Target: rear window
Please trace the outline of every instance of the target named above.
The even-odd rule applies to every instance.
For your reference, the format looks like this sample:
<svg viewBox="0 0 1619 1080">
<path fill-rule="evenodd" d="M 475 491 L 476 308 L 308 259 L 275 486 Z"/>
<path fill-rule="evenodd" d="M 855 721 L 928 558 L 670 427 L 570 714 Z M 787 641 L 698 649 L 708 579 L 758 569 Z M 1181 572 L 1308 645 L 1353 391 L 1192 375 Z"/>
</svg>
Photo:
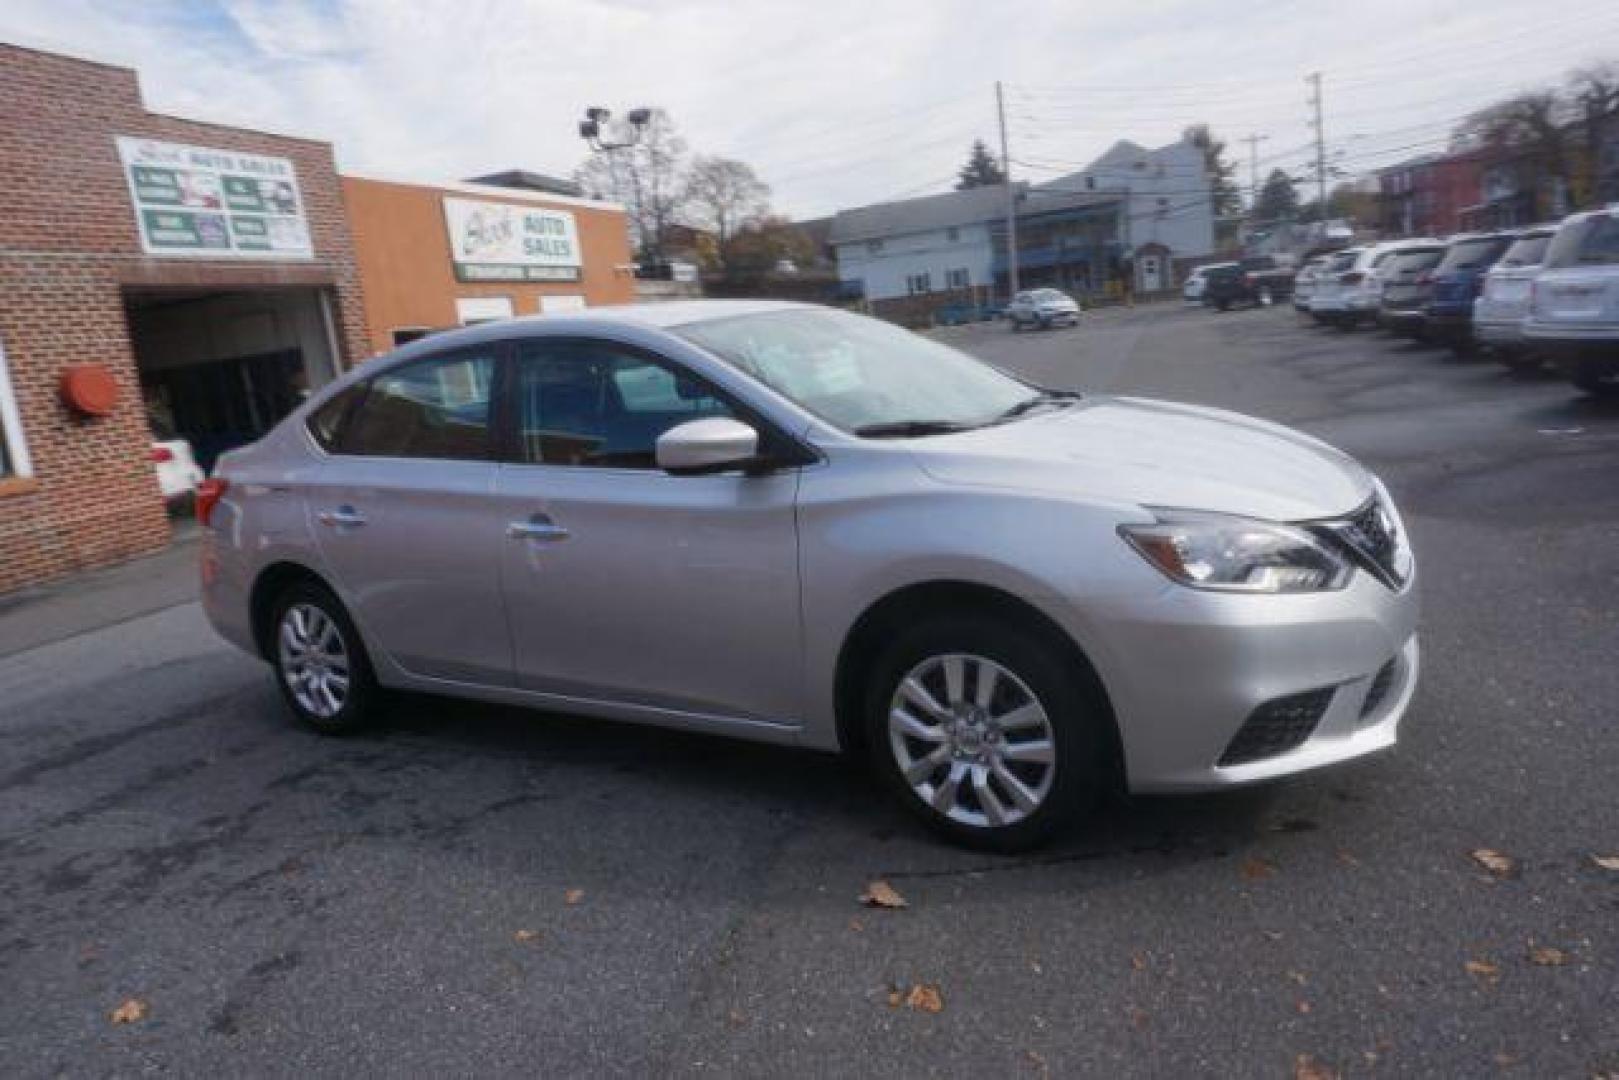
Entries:
<svg viewBox="0 0 1619 1080">
<path fill-rule="evenodd" d="M 1430 269 L 1437 265 L 1445 254 L 1443 248 L 1399 252 L 1391 268 L 1396 272 L 1418 272 Z"/>
<path fill-rule="evenodd" d="M 1509 237 L 1487 237 L 1457 242 L 1449 247 L 1438 267 L 1439 272 L 1457 270 L 1472 270 L 1488 266 L 1496 260 L 1511 242 Z"/>
<path fill-rule="evenodd" d="M 1329 272 L 1339 272 L 1346 271 L 1352 267 L 1358 259 L 1360 251 L 1342 253 L 1334 257 L 1325 269 Z"/>
<path fill-rule="evenodd" d="M 1606 265 L 1619 264 L 1619 219 L 1607 214 L 1602 214 L 1566 225 L 1557 232 L 1547 248 L 1544 265 L 1549 268 L 1585 265 Z"/>
<path fill-rule="evenodd" d="M 1552 233 L 1523 235 L 1512 243 L 1500 260 L 1500 266 L 1528 266 L 1539 265 L 1544 258 Z"/>
</svg>

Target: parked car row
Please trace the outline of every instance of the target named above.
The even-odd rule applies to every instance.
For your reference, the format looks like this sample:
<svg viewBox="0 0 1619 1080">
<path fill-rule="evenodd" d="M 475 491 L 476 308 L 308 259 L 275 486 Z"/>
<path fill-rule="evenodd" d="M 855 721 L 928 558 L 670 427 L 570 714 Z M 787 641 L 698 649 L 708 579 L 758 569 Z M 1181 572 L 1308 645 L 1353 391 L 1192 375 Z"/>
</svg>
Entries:
<svg viewBox="0 0 1619 1080">
<path fill-rule="evenodd" d="M 1460 356 L 1484 351 L 1517 370 L 1551 362 L 1583 390 L 1595 394 L 1619 394 L 1619 207 L 1574 214 L 1559 223 L 1521 229 L 1463 234 L 1446 239 L 1420 238 L 1353 247 L 1311 259 L 1300 269 L 1293 295 L 1295 307 L 1321 323 L 1349 329 L 1371 322 L 1398 334 L 1447 345 Z"/>
</svg>

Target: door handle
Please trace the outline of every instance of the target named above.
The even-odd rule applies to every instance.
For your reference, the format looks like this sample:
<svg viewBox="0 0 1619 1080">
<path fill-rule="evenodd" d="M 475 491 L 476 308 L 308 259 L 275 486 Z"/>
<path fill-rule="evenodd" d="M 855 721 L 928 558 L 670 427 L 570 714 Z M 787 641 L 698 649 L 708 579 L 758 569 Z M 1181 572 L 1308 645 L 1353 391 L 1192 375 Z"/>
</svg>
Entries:
<svg viewBox="0 0 1619 1080">
<path fill-rule="evenodd" d="M 320 523 L 329 527 L 338 528 L 364 526 L 367 522 L 367 518 L 348 504 L 334 509 L 319 511 L 316 516 Z"/>
<path fill-rule="evenodd" d="M 508 538 L 549 542 L 555 542 L 567 539 L 570 535 L 569 530 L 554 523 L 546 514 L 536 514 L 527 520 L 510 523 L 507 528 Z"/>
</svg>

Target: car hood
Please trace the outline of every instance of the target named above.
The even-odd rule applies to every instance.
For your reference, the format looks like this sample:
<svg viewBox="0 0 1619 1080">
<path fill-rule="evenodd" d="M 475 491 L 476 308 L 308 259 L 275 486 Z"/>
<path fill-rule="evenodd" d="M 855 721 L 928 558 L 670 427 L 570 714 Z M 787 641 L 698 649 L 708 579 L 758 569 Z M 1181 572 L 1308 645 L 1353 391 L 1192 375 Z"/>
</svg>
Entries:
<svg viewBox="0 0 1619 1080">
<path fill-rule="evenodd" d="M 1284 521 L 1330 517 L 1359 507 L 1374 491 L 1371 475 L 1349 456 L 1311 437 L 1276 424 L 1221 410 L 1144 399 L 1087 397 L 1063 409 L 1038 413 L 1017 421 L 908 443 L 924 472 L 942 483 L 1020 489 L 1138 505 L 1202 510 Z"/>
</svg>

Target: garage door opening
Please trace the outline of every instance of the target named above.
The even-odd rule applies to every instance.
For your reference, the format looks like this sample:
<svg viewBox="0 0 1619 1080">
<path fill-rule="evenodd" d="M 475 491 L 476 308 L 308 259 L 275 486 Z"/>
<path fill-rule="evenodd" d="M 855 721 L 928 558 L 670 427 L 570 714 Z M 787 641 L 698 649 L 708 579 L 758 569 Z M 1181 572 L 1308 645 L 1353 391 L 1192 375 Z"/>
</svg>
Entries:
<svg viewBox="0 0 1619 1080">
<path fill-rule="evenodd" d="M 220 454 L 260 438 L 313 390 L 330 381 L 338 371 L 328 297 L 319 288 L 266 288 L 235 290 L 130 289 L 124 291 L 124 303 L 146 410 L 155 440 L 185 439 L 202 469 L 210 471 Z"/>
</svg>

